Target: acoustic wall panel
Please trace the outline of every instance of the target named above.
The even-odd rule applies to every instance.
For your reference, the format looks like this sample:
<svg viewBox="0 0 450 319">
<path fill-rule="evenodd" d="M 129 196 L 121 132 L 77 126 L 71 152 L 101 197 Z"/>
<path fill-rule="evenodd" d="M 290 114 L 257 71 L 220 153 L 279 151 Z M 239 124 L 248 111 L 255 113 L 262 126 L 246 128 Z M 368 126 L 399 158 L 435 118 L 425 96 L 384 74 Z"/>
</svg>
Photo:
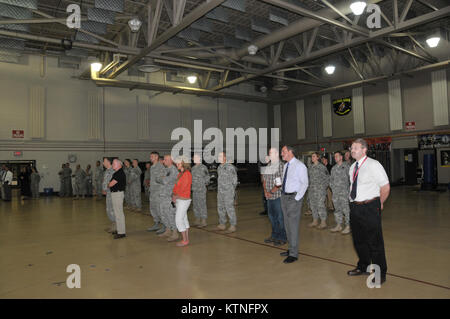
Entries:
<svg viewBox="0 0 450 319">
<path fill-rule="evenodd" d="M 88 140 L 101 140 L 103 137 L 103 106 L 102 91 L 100 90 L 89 91 L 88 96 Z"/>
<path fill-rule="evenodd" d="M 297 126 L 297 140 L 301 140 L 306 138 L 305 125 L 305 115 L 304 104 L 304 100 L 299 100 L 297 101 L 296 102 L 296 106 Z"/>
<path fill-rule="evenodd" d="M 354 128 L 354 134 L 363 134 L 365 131 L 364 108 L 363 87 L 358 87 L 360 88 L 354 88 L 352 91 L 352 106 L 353 110 Z"/>
<path fill-rule="evenodd" d="M 402 107 L 401 90 L 401 86 L 399 78 L 394 80 L 388 81 L 388 89 L 389 105 L 389 109 L 390 127 L 391 131 L 395 130 L 399 130 L 403 129 Z"/>
<path fill-rule="evenodd" d="M 331 137 L 332 135 L 332 125 L 331 98 L 330 94 L 327 94 L 322 96 L 322 108 L 323 128 L 323 137 Z"/>
<path fill-rule="evenodd" d="M 433 122 L 435 126 L 445 125 L 449 125 L 448 114 L 449 110 L 448 101 L 447 82 L 446 73 L 446 69 L 442 70 L 431 72 L 432 82 L 432 86 L 433 108 Z"/>
<path fill-rule="evenodd" d="M 39 86 L 31 86 L 30 89 L 30 96 L 29 101 L 30 113 L 29 123 L 30 137 L 40 139 L 45 138 L 45 122 L 46 100 L 46 91 L 45 87 Z"/>
</svg>

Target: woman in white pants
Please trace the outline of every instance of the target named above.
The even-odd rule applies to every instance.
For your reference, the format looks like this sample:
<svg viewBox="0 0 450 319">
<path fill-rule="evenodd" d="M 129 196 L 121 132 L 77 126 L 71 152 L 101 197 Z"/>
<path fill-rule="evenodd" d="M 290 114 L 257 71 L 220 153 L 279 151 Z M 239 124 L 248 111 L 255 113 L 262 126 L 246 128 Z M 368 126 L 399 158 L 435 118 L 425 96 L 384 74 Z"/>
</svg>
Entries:
<svg viewBox="0 0 450 319">
<path fill-rule="evenodd" d="M 188 236 L 189 224 L 187 214 L 187 212 L 191 202 L 191 194 L 192 176 L 190 170 L 190 165 L 188 160 L 184 157 L 180 157 L 175 161 L 179 172 L 175 185 L 173 189 L 172 202 L 176 207 L 176 225 L 178 230 L 182 235 L 182 241 L 178 242 L 177 245 L 179 248 L 185 246 L 189 244 L 189 234 Z"/>
</svg>

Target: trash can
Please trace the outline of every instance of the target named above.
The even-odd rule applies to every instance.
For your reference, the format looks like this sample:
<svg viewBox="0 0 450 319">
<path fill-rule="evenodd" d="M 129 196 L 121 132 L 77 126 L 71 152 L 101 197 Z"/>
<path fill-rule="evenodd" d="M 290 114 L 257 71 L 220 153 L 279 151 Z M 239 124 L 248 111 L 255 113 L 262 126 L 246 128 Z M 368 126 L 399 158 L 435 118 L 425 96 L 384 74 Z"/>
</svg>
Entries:
<svg viewBox="0 0 450 319">
<path fill-rule="evenodd" d="M 47 196 L 52 196 L 53 194 L 53 188 L 44 188 L 44 195 Z"/>
</svg>

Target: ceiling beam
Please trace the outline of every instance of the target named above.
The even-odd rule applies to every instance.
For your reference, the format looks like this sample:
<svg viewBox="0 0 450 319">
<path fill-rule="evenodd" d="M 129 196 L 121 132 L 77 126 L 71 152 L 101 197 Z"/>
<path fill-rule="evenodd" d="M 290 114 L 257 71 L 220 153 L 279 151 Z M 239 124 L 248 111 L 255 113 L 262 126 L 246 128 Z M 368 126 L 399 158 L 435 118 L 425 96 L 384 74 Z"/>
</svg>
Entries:
<svg viewBox="0 0 450 319">
<path fill-rule="evenodd" d="M 308 62 L 333 54 L 345 49 L 353 47 L 387 36 L 391 33 L 398 32 L 412 28 L 450 15 L 450 5 L 437 11 L 434 11 L 405 21 L 398 24 L 397 27 L 393 26 L 385 27 L 380 30 L 371 32 L 369 38 L 365 37 L 359 37 L 345 43 L 340 43 L 311 53 L 307 56 L 303 56 L 280 63 L 274 66 L 271 66 L 261 71 L 258 75 L 261 76 L 265 74 L 270 74 L 277 71 L 294 65 Z M 230 85 L 224 84 L 226 85 L 220 89 L 233 85 L 238 84 L 247 80 L 246 78 L 242 77 L 234 80 Z"/>
<path fill-rule="evenodd" d="M 348 31 L 364 36 L 369 36 L 369 32 L 366 30 L 358 26 L 351 26 L 347 24 L 339 22 L 339 21 L 325 17 L 314 12 L 303 8 L 297 5 L 281 0 L 260 0 L 272 5 L 274 5 L 306 17 L 314 19 L 327 24 L 334 25 Z"/>
<path fill-rule="evenodd" d="M 181 31 L 188 27 L 194 22 L 199 19 L 212 10 L 221 4 L 226 0 L 211 0 L 197 7 L 192 11 L 177 25 L 167 30 L 159 37 L 154 40 L 151 45 L 141 50 L 141 52 L 127 61 L 118 68 L 107 77 L 111 79 L 115 78 L 148 54 L 156 49 Z"/>
</svg>

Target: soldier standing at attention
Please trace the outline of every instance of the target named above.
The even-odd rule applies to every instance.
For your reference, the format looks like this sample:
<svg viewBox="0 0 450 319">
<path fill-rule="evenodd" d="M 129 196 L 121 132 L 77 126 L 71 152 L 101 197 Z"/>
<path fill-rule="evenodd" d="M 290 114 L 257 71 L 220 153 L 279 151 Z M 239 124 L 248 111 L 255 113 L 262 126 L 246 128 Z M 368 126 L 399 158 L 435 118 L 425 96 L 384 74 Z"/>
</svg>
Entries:
<svg viewBox="0 0 450 319">
<path fill-rule="evenodd" d="M 79 164 L 76 166 L 76 170 L 74 174 L 71 176 L 75 178 L 74 182 L 75 188 L 74 196 L 75 194 L 74 200 L 80 199 L 80 195 L 83 199 L 85 198 L 86 184 L 86 173 L 83 169 L 82 170 L 80 165 Z"/>
<path fill-rule="evenodd" d="M 130 170 L 130 191 L 131 203 L 132 209 L 136 210 L 137 212 L 141 212 L 142 210 L 141 191 L 141 176 L 142 172 L 139 166 L 139 163 L 137 159 L 132 160 L 132 167 Z"/>
<path fill-rule="evenodd" d="M 102 194 L 106 195 L 106 209 L 107 215 L 111 223 L 111 227 L 105 230 L 109 233 L 112 233 L 116 231 L 115 215 L 113 208 L 110 188 L 108 186 L 110 182 L 115 171 L 112 167 L 112 159 L 105 157 L 103 159 L 103 166 L 105 167 L 105 171 L 103 175 L 103 179 L 101 188 L 102 190 Z"/>
<path fill-rule="evenodd" d="M 32 198 L 34 199 L 38 199 L 39 197 L 39 188 L 40 176 L 38 173 L 36 168 L 34 167 L 31 168 L 32 172 L 30 178 L 31 183 L 31 188 Z"/>
<path fill-rule="evenodd" d="M 65 188 L 64 195 L 68 197 L 72 197 L 73 193 L 72 182 L 71 176 L 72 178 L 72 170 L 69 163 L 66 163 L 65 168 L 63 171 L 63 175 Z"/>
<path fill-rule="evenodd" d="M 218 154 L 218 161 L 220 164 L 217 170 L 218 176 L 218 183 L 217 200 L 219 219 L 219 224 L 216 229 L 222 231 L 226 229 L 227 215 L 228 215 L 230 226 L 225 233 L 232 233 L 236 231 L 236 224 L 237 222 L 234 204 L 235 196 L 235 190 L 238 182 L 237 173 L 235 166 L 227 162 L 226 156 L 224 152 Z"/>
<path fill-rule="evenodd" d="M 318 226 L 318 229 L 324 229 L 327 227 L 326 220 L 327 216 L 327 212 L 325 206 L 325 200 L 327 192 L 327 188 L 329 184 L 329 174 L 327 168 L 323 164 L 319 162 L 320 155 L 316 152 L 311 155 L 312 163 L 308 169 L 309 181 L 308 197 L 310 205 L 313 215 L 313 222 L 309 224 L 309 227 L 314 227 Z M 321 221 L 320 226 L 318 222 L 319 217 Z"/>
<path fill-rule="evenodd" d="M 332 191 L 332 198 L 335 209 L 334 213 L 336 222 L 336 226 L 329 231 L 334 232 L 338 232 L 342 231 L 342 234 L 350 234 L 350 221 L 349 194 L 349 190 L 350 182 L 348 173 L 350 166 L 347 162 L 343 162 L 343 155 L 339 152 L 335 152 L 334 156 L 336 163 L 331 169 L 330 182 L 330 187 Z M 343 227 L 344 223 L 343 217 L 345 217 L 345 227 L 343 231 Z"/>
<path fill-rule="evenodd" d="M 93 195 L 92 175 L 92 173 L 91 166 L 92 165 L 88 164 L 86 170 L 86 196 L 90 197 L 91 196 Z"/>
<path fill-rule="evenodd" d="M 160 208 L 160 192 L 161 184 L 157 183 L 156 178 L 164 174 L 164 167 L 159 161 L 159 157 L 160 157 L 158 152 L 152 152 L 150 156 L 150 160 L 152 164 L 150 171 L 150 189 L 149 187 L 150 194 L 149 198 L 150 202 L 149 208 L 154 221 L 154 225 L 146 230 L 149 231 L 154 231 L 158 234 L 164 233 L 166 231 L 165 227 L 162 223 Z"/>
<path fill-rule="evenodd" d="M 207 207 L 206 202 L 207 186 L 210 181 L 210 177 L 209 172 L 206 166 L 201 163 L 201 156 L 198 154 L 194 154 L 193 159 L 195 165 L 191 168 L 192 180 L 192 189 L 193 207 L 194 213 L 196 218 L 194 222 L 194 226 L 203 227 L 207 227 Z"/>
<path fill-rule="evenodd" d="M 100 161 L 97 161 L 96 164 L 96 168 L 94 172 L 94 176 L 95 190 L 97 198 L 97 200 L 101 200 L 102 198 L 103 186 L 102 188 L 103 180 L 103 174 L 104 174 L 102 166 Z"/>
<path fill-rule="evenodd" d="M 148 200 L 150 193 L 149 195 L 150 183 L 150 172 L 151 164 L 150 162 L 146 162 L 145 167 L 146 165 L 146 169 L 144 173 L 144 177 L 143 184 L 145 191 L 145 196 L 146 200 Z"/>
<path fill-rule="evenodd" d="M 130 181 L 131 165 L 131 160 L 129 159 L 125 159 L 123 163 L 124 164 L 123 171 L 125 173 L 126 179 L 126 184 L 124 194 L 124 207 L 127 208 L 131 208 L 131 204 L 130 187 L 131 179 Z"/>
<path fill-rule="evenodd" d="M 160 210 L 163 224 L 164 224 L 166 229 L 164 233 L 159 234 L 160 237 L 167 237 L 169 242 L 178 240 L 179 236 L 177 231 L 175 215 L 176 210 L 172 203 L 172 192 L 176 182 L 178 174 L 178 170 L 174 164 L 173 166 L 173 161 L 171 155 L 164 155 L 164 163 L 165 169 L 163 175 L 156 177 L 156 181 L 161 184 L 160 195 Z"/>
<path fill-rule="evenodd" d="M 64 194 L 66 188 L 65 186 L 64 173 L 65 165 L 63 162 L 61 170 L 58 173 L 60 181 L 60 184 L 59 197 L 63 197 L 65 196 L 65 192 Z"/>
</svg>

